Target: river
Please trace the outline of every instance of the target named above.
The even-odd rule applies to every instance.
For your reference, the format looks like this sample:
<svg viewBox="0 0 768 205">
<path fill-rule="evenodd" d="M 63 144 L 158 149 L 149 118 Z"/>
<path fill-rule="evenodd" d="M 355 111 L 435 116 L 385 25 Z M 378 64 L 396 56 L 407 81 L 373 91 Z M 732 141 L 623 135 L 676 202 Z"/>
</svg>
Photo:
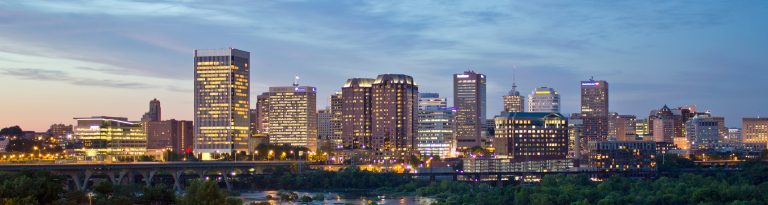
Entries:
<svg viewBox="0 0 768 205">
<path fill-rule="evenodd" d="M 257 192 L 246 192 L 241 194 L 240 198 L 244 201 L 246 205 L 255 202 L 268 202 L 273 205 L 305 204 L 322 205 L 344 205 L 348 204 L 357 205 L 365 205 L 372 204 L 369 202 L 374 202 L 379 205 L 428 205 L 433 203 L 434 199 L 426 197 L 414 196 L 404 196 L 400 197 L 384 196 L 365 196 L 357 194 L 326 192 L 315 192 L 293 191 L 298 194 L 299 197 L 304 196 L 308 196 L 312 197 L 316 194 L 320 193 L 324 195 L 325 199 L 321 201 L 317 200 L 310 202 L 312 203 L 288 202 L 279 200 L 278 191 L 261 191 Z M 272 199 L 267 198 L 268 194 Z"/>
</svg>

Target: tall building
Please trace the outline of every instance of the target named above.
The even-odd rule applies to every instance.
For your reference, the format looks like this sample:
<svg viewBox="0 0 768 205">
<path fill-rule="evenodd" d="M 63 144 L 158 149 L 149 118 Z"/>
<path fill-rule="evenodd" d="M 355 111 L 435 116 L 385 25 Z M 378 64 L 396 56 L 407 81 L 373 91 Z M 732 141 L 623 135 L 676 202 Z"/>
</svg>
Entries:
<svg viewBox="0 0 768 205">
<path fill-rule="evenodd" d="M 168 149 L 178 153 L 183 153 L 193 150 L 193 125 L 192 121 L 188 121 L 171 119 L 172 120 L 154 121 L 147 122 L 147 150 Z"/>
<path fill-rule="evenodd" d="M 528 97 L 528 112 L 549 112 L 560 113 L 560 96 L 553 88 L 541 87 L 535 89 Z"/>
<path fill-rule="evenodd" d="M 647 137 L 652 136 L 650 130 L 653 127 L 649 124 L 649 120 L 647 118 L 645 119 L 637 119 L 636 122 L 635 132 L 638 137 L 645 140 L 646 138 Z"/>
<path fill-rule="evenodd" d="M 251 119 L 252 123 L 254 123 L 253 128 L 255 128 L 255 131 L 251 131 L 256 134 L 268 134 L 269 120 L 269 106 L 268 102 L 269 98 L 269 93 L 264 93 L 257 96 L 257 99 L 255 111 L 255 115 L 256 119 Z"/>
<path fill-rule="evenodd" d="M 583 139 L 588 142 L 595 141 L 604 141 L 608 140 L 609 130 L 609 120 L 608 85 L 607 81 L 591 79 L 587 81 L 581 81 L 581 112 L 583 123 L 582 131 Z M 626 139 L 624 135 L 620 138 Z"/>
<path fill-rule="evenodd" d="M 742 118 L 742 141 L 745 143 L 768 143 L 768 118 Z"/>
<path fill-rule="evenodd" d="M 194 135 L 195 153 L 198 153 L 203 161 L 218 158 L 220 153 L 231 153 L 248 150 L 248 143 L 250 123 L 249 115 L 250 101 L 250 72 L 249 68 L 250 52 L 230 48 L 225 49 L 195 50 L 194 57 L 195 78 L 194 85 L 194 123 L 195 131 Z"/>
<path fill-rule="evenodd" d="M 454 122 L 455 124 L 455 135 L 457 142 L 458 149 L 464 149 L 481 145 L 481 131 L 483 124 L 486 119 L 486 76 L 472 71 L 465 71 L 463 74 L 453 74 L 453 89 L 454 105 L 456 110 Z"/>
<path fill-rule="evenodd" d="M 268 114 L 268 130 L 270 143 L 280 145 L 285 144 L 289 144 L 293 146 L 302 146 L 314 151 L 317 147 L 317 139 L 318 133 L 316 101 L 316 88 L 308 86 L 299 86 L 296 82 L 293 86 L 279 87 L 270 87 L 268 93 L 269 99 L 267 100 L 269 113 Z"/>
<path fill-rule="evenodd" d="M 568 120 L 568 158 L 575 159 L 578 161 L 582 159 L 582 153 L 585 153 L 587 149 L 587 144 L 581 140 L 581 131 L 583 123 L 580 114 L 576 113 L 572 113 L 572 114 Z M 579 165 L 577 162 L 575 165 Z"/>
<path fill-rule="evenodd" d="M 636 131 L 636 116 L 632 115 L 620 115 L 617 113 L 611 113 L 608 124 L 608 138 L 614 139 L 618 141 L 632 141 L 636 140 L 637 136 Z"/>
<path fill-rule="evenodd" d="M 156 99 L 151 100 L 149 104 L 149 111 L 144 114 L 141 121 L 146 122 L 161 121 L 161 108 L 160 101 L 155 98 Z"/>
<path fill-rule="evenodd" d="M 417 145 L 417 149 L 422 156 L 438 156 L 442 158 L 452 157 L 455 150 L 455 141 L 453 138 L 453 112 L 447 105 L 447 98 L 440 98 L 438 93 L 419 93 L 418 115 L 417 132 L 416 137 Z"/>
<path fill-rule="evenodd" d="M 742 141 L 742 129 L 740 128 L 728 128 L 728 133 L 727 137 L 724 141 L 724 142 L 731 143 L 741 143 Z"/>
<path fill-rule="evenodd" d="M 76 149 L 75 151 L 79 158 L 86 160 L 109 161 L 132 161 L 138 159 L 138 157 L 145 154 L 147 149 L 147 136 L 144 128 L 141 123 L 129 122 L 127 118 L 121 117 L 96 116 L 85 118 L 74 118 L 77 122 L 75 129 L 75 139 L 80 141 L 84 144 L 82 149 Z"/>
<path fill-rule="evenodd" d="M 317 127 L 318 139 L 329 142 L 331 142 L 332 137 L 333 135 L 331 119 L 332 119 L 332 112 L 329 107 L 325 109 L 322 109 L 317 111 Z"/>
<path fill-rule="evenodd" d="M 728 135 L 728 130 L 725 125 L 725 119 L 724 117 L 716 116 L 712 116 L 710 117 L 718 123 L 719 137 L 719 141 L 724 141 L 725 137 L 726 139 Z"/>
<path fill-rule="evenodd" d="M 687 135 L 686 139 L 688 143 L 688 148 L 692 150 L 712 148 L 720 141 L 720 136 L 719 125 L 718 120 L 708 116 L 703 115 L 699 115 L 690 119 L 686 124 L 686 133 Z"/>
<path fill-rule="evenodd" d="M 342 89 L 341 98 L 342 142 L 345 149 L 360 149 L 371 148 L 373 127 L 372 98 L 373 97 L 372 88 L 375 79 L 365 78 L 353 78 L 347 80 Z"/>
<path fill-rule="evenodd" d="M 378 76 L 372 85 L 372 140 L 371 147 L 382 154 L 386 158 L 404 158 L 411 154 L 415 150 L 416 118 L 418 99 L 418 87 L 411 76 L 399 74 L 383 74 Z"/>
<path fill-rule="evenodd" d="M 559 113 L 525 112 L 516 112 L 512 113 L 505 113 L 501 116 L 497 116 L 495 119 L 496 128 L 494 142 L 495 151 L 497 156 L 511 158 L 515 161 L 532 161 L 549 160 L 566 159 L 568 152 L 568 144 L 569 132 L 567 119 Z"/>
<path fill-rule="evenodd" d="M 504 112 L 525 112 L 524 108 L 525 103 L 524 102 L 525 100 L 524 96 L 521 96 L 517 89 L 517 86 L 513 79 L 513 83 L 512 88 L 507 95 L 503 96 L 504 110 Z"/>
<path fill-rule="evenodd" d="M 679 121 L 679 117 L 675 116 L 670 109 L 665 105 L 660 109 L 656 113 L 649 117 L 649 125 L 652 126 L 652 134 L 655 142 L 662 142 L 673 143 L 678 131 L 677 126 Z"/>
<path fill-rule="evenodd" d="M 343 119 L 343 100 L 341 91 L 338 91 L 331 95 L 330 102 L 330 110 L 332 114 L 330 122 L 331 124 L 331 132 L 333 133 L 331 137 L 331 142 L 335 150 L 336 149 L 343 149 L 343 123 L 342 125 Z"/>
</svg>

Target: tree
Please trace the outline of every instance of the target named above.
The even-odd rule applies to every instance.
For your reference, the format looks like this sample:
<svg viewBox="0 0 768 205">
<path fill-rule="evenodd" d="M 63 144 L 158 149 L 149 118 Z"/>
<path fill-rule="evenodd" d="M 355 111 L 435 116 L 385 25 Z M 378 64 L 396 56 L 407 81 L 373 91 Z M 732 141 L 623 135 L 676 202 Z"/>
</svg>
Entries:
<svg viewBox="0 0 768 205">
<path fill-rule="evenodd" d="M 187 193 L 182 198 L 181 204 L 186 205 L 216 205 L 227 204 L 227 199 L 226 194 L 220 189 L 215 181 L 193 180 L 190 185 L 187 189 Z"/>
<path fill-rule="evenodd" d="M 0 129 L 0 136 L 12 136 L 19 137 L 23 134 L 23 130 L 17 125 L 15 126 L 13 126 Z"/>
</svg>

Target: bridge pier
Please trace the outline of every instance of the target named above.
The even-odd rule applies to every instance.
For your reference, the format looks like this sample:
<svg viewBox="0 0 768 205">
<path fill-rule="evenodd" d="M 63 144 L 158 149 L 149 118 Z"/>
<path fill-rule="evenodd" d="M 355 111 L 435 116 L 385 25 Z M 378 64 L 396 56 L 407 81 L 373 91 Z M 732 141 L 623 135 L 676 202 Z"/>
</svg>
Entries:
<svg viewBox="0 0 768 205">
<path fill-rule="evenodd" d="M 79 172 L 72 172 L 62 173 L 72 178 L 75 184 L 75 187 L 77 190 L 84 191 L 86 190 L 88 183 L 93 173 L 91 170 L 85 170 L 84 176 L 81 178 Z"/>
<path fill-rule="evenodd" d="M 121 171 L 113 172 L 109 172 L 108 175 L 109 178 L 112 183 L 112 184 L 119 185 L 117 184 L 122 184 L 123 179 L 127 174 L 128 171 L 126 170 L 119 170 Z M 117 176 L 114 175 L 117 174 Z"/>
<path fill-rule="evenodd" d="M 157 170 L 148 170 L 146 171 L 141 171 L 139 172 L 142 177 L 143 177 L 147 187 L 150 187 L 152 182 L 152 180 L 157 172 Z"/>
<path fill-rule="evenodd" d="M 172 173 L 172 174 L 174 181 L 173 189 L 179 191 L 177 190 L 181 190 L 181 175 L 185 172 L 182 170 L 177 170 Z"/>
</svg>

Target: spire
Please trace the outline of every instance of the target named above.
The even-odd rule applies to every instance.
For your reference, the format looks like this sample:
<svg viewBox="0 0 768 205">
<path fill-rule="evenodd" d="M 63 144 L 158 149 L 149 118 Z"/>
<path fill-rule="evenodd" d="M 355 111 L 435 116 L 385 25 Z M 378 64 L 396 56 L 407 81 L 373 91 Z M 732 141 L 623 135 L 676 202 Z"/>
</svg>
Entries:
<svg viewBox="0 0 768 205">
<path fill-rule="evenodd" d="M 512 89 L 509 91 L 508 95 L 513 96 L 519 96 L 519 92 L 517 91 L 516 78 L 515 72 L 516 66 L 513 66 L 512 75 L 513 79 L 512 83 L 513 81 Z"/>
<path fill-rule="evenodd" d="M 299 79 L 300 79 L 298 75 L 295 75 L 294 80 L 293 86 L 296 87 L 294 86 L 299 86 Z"/>
</svg>

